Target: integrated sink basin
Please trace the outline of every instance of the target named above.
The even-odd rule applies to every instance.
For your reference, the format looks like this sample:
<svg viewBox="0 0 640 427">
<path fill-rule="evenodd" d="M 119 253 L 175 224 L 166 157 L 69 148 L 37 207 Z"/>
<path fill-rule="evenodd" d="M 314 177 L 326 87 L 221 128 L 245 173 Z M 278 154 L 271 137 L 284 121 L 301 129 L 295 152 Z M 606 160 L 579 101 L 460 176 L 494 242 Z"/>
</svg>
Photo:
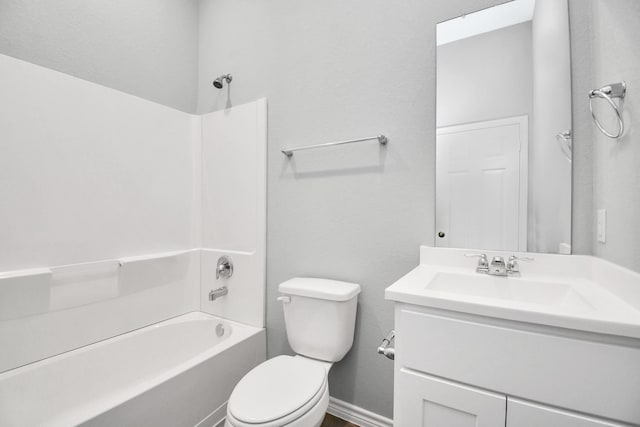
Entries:
<svg viewBox="0 0 640 427">
<path fill-rule="evenodd" d="M 527 304 L 537 304 L 549 307 L 563 308 L 586 311 L 595 310 L 595 306 L 591 304 L 570 284 L 555 282 L 535 281 L 512 277 L 499 277 L 486 275 L 437 272 L 424 289 L 462 296 L 468 296 L 517 302 Z"/>
<path fill-rule="evenodd" d="M 536 254 L 534 261 L 520 264 L 520 274 L 501 277 L 476 272 L 477 259 L 464 257 L 468 250 L 421 247 L 421 264 L 385 290 L 386 299 L 401 303 L 513 321 L 630 338 L 640 338 L 640 274 L 628 270 L 598 258 L 588 256 Z M 508 257 L 512 254 L 486 252 L 490 260 L 494 256 Z"/>
</svg>

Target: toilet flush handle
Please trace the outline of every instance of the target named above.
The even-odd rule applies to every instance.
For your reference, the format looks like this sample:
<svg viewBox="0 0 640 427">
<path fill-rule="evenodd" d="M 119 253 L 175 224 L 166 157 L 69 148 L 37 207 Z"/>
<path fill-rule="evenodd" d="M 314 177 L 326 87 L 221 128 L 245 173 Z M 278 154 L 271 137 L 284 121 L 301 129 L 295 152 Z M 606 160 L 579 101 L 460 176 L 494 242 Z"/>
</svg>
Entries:
<svg viewBox="0 0 640 427">
<path fill-rule="evenodd" d="M 290 303 L 291 301 L 291 297 L 286 295 L 285 296 L 281 296 L 277 298 L 277 301 L 282 301 L 284 303 Z"/>
</svg>

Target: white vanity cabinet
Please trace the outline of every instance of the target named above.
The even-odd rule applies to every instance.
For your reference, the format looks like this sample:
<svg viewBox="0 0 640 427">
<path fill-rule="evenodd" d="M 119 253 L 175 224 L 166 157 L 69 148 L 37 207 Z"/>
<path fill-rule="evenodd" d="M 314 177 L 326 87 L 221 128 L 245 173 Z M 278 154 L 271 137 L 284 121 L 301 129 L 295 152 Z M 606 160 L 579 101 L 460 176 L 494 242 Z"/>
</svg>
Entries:
<svg viewBox="0 0 640 427">
<path fill-rule="evenodd" d="M 593 257 L 536 254 L 534 262 L 520 265 L 520 274 L 503 277 L 477 273 L 477 258 L 466 257 L 468 250 L 424 247 L 420 248 L 420 264 L 385 290 L 385 298 L 394 304 L 395 350 L 384 354 L 394 354 L 394 426 L 399 427 L 561 427 L 640 426 L 640 274 Z M 507 258 L 508 254 L 487 251 L 487 258 Z"/>
<path fill-rule="evenodd" d="M 394 427 L 583 427 L 640 425 L 640 348 L 635 342 L 559 329 L 395 302 L 395 350 Z"/>
<path fill-rule="evenodd" d="M 395 415 L 394 426 L 437 427 L 620 427 L 625 425 L 572 412 L 545 406 L 460 384 L 410 370 L 401 370 L 396 379 L 396 401 L 394 409 Z"/>
</svg>

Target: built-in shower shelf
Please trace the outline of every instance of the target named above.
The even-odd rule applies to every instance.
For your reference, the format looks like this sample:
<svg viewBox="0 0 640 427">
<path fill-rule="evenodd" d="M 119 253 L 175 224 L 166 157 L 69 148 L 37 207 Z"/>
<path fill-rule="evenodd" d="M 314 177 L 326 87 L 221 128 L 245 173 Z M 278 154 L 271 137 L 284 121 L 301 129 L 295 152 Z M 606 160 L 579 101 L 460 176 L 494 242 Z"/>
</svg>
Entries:
<svg viewBox="0 0 640 427">
<path fill-rule="evenodd" d="M 11 343 L 0 354 L 0 372 L 18 367 L 195 310 L 199 308 L 199 249 L 159 253 L 74 264 L 60 265 L 0 273 L 0 342 Z"/>
<path fill-rule="evenodd" d="M 38 268 L 35 269 L 5 272 L 0 274 L 0 321 L 10 319 L 38 314 L 49 310 L 50 302 L 50 292 L 52 272 L 49 268 Z"/>
<path fill-rule="evenodd" d="M 12 271 L 0 273 L 0 321 L 47 313 L 81 306 L 128 295 L 175 282 L 184 278 L 189 267 L 189 251 L 177 251 L 122 258 Z"/>
</svg>

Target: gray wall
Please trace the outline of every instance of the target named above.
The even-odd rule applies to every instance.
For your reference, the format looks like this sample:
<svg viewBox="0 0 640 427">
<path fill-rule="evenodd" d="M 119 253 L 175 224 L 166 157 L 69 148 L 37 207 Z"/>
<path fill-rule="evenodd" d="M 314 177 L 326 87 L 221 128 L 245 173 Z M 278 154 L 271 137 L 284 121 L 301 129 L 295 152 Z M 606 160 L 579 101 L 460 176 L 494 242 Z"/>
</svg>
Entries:
<svg viewBox="0 0 640 427">
<path fill-rule="evenodd" d="M 637 45 L 640 40 L 640 2 L 636 0 L 593 0 L 592 50 L 593 58 L 592 88 L 600 87 L 606 84 L 626 80 L 628 91 L 623 108 L 627 129 L 625 135 L 617 142 L 609 139 L 592 126 L 594 138 L 594 162 L 595 192 L 594 209 L 607 209 L 607 244 L 595 243 L 595 253 L 599 256 L 640 272 L 640 132 L 637 128 L 640 124 L 640 52 Z M 610 129 L 616 129 L 616 122 L 609 106 L 600 100 L 597 111 L 605 125 Z"/>
<path fill-rule="evenodd" d="M 269 104 L 267 319 L 269 356 L 292 352 L 287 344 L 281 307 L 275 300 L 279 283 L 298 274 L 358 282 L 362 285 L 354 347 L 344 360 L 333 367 L 330 376 L 331 395 L 386 416 L 392 416 L 393 363 L 376 354 L 374 350 L 393 324 L 393 306 L 384 299 L 384 289 L 418 264 L 418 245 L 433 243 L 435 123 L 435 23 L 499 1 L 462 0 L 441 2 L 408 1 L 399 7 L 382 0 L 339 1 L 273 0 L 266 2 L 247 0 L 203 0 L 201 7 L 200 38 L 200 111 L 209 111 L 267 96 Z M 298 153 L 290 161 L 280 152 L 282 148 L 377 134 L 389 135 L 388 148 L 380 148 L 374 143 Z M 210 87 L 210 76 L 232 71 L 234 79 L 229 90 L 216 91 Z"/>
<path fill-rule="evenodd" d="M 572 253 L 590 255 L 594 254 L 594 220 L 593 197 L 594 190 L 593 169 L 593 128 L 587 100 L 585 95 L 591 86 L 592 63 L 591 54 L 591 5 L 589 1 L 579 0 L 569 0 L 570 22 L 572 82 L 573 145 L 572 180 Z"/>
<path fill-rule="evenodd" d="M 30 0 L 0 0 L 0 53 L 37 64 L 188 112 L 194 112 L 196 107 L 197 86 L 198 0 L 60 0 L 52 1 Z"/>
</svg>

